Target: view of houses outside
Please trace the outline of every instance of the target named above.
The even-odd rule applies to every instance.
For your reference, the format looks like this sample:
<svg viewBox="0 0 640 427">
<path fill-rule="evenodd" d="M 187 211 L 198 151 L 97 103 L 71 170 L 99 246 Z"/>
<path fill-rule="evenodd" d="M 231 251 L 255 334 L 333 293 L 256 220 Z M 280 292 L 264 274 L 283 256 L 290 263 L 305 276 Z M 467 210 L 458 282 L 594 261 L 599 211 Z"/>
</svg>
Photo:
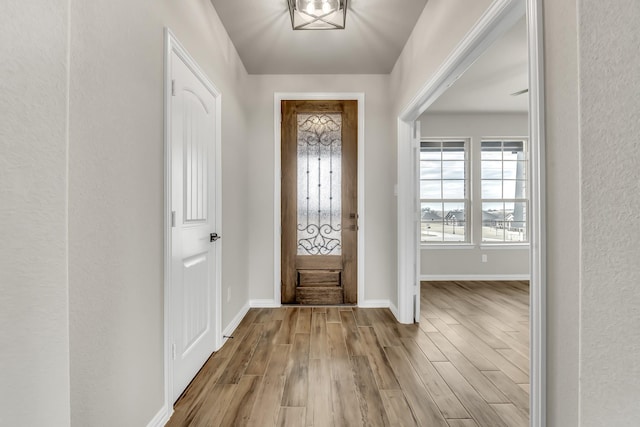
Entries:
<svg viewBox="0 0 640 427">
<path fill-rule="evenodd" d="M 527 161 L 525 141 L 521 140 L 510 141 L 482 140 L 481 145 L 481 182 L 482 211 L 482 242 L 528 242 L 526 218 L 527 210 Z"/>
<path fill-rule="evenodd" d="M 464 242 L 467 231 L 464 210 L 434 210 L 423 202 L 421 218 L 421 242 Z M 507 203 L 507 207 L 499 209 L 482 211 L 482 241 L 487 242 L 527 242 L 526 221 L 515 221 L 513 203 Z"/>
<path fill-rule="evenodd" d="M 424 242 L 466 242 L 467 228 L 465 218 L 465 211 L 462 202 L 457 207 L 458 203 L 445 203 L 443 208 L 442 203 L 422 203 L 422 209 L 421 240 Z"/>
<path fill-rule="evenodd" d="M 465 217 L 467 203 L 468 181 L 468 140 L 430 140 L 421 142 L 420 163 L 420 190 L 422 217 L 422 224 L 421 241 L 426 242 L 469 242 L 467 223 Z"/>
<path fill-rule="evenodd" d="M 440 140 L 428 140 L 421 143 L 420 187 L 421 205 L 421 242 L 428 243 L 470 242 L 470 223 L 480 218 L 467 218 L 468 206 L 472 204 L 468 198 L 467 164 L 468 160 L 466 141 Z M 482 242 L 493 243 L 508 243 L 527 242 L 527 212 L 528 208 L 527 191 L 527 161 L 525 140 L 482 140 L 480 166 L 481 174 L 481 202 L 476 206 L 481 207 Z"/>
</svg>

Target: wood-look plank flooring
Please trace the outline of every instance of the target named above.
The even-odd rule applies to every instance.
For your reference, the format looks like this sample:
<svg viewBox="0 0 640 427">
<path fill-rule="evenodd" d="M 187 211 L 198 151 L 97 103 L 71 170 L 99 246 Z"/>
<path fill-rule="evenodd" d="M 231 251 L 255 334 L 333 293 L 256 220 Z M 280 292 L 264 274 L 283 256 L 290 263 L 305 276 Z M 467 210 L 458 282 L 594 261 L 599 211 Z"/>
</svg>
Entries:
<svg viewBox="0 0 640 427">
<path fill-rule="evenodd" d="M 362 309 L 354 307 L 288 307 L 250 310 L 229 340 L 207 362 L 176 404 L 168 426 L 368 426 L 517 427 L 529 425 L 529 367 L 528 313 L 529 287 L 527 282 L 484 282 L 422 282 L 421 323 L 413 325 L 400 325 L 388 309 Z"/>
</svg>

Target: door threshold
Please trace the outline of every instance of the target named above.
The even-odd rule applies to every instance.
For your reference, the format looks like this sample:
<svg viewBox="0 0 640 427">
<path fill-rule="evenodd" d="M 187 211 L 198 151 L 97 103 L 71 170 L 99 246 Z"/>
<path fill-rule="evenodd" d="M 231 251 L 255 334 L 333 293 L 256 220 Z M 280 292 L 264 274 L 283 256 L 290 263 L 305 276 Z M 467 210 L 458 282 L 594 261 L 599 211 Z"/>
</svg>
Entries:
<svg viewBox="0 0 640 427">
<path fill-rule="evenodd" d="M 281 303 L 282 307 L 297 307 L 320 308 L 338 308 L 353 307 L 357 307 L 357 304 L 352 304 L 348 303 L 342 304 L 329 304 L 325 305 L 317 304 L 311 304 Z"/>
</svg>

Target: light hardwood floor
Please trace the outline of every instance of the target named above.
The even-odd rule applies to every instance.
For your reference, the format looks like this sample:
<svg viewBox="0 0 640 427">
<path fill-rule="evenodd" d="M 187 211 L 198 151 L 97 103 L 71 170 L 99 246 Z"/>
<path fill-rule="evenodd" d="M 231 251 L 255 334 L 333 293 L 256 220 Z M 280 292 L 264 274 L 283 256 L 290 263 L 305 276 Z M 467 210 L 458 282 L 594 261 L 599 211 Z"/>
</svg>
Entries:
<svg viewBox="0 0 640 427">
<path fill-rule="evenodd" d="M 529 393 L 528 282 L 429 282 L 422 284 L 422 308 L 420 325 L 399 325 L 389 310 L 348 307 L 285 307 L 277 309 L 252 309 L 220 351 L 212 356 L 176 404 L 169 426 L 442 426 L 454 427 L 487 426 L 528 426 Z"/>
</svg>

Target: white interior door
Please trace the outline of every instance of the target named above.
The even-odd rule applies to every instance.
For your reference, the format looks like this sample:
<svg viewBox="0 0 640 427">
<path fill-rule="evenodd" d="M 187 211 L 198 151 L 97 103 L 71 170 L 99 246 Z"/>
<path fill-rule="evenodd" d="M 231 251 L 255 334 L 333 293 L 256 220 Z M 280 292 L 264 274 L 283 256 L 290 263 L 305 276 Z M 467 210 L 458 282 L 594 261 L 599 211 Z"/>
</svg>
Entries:
<svg viewBox="0 0 640 427">
<path fill-rule="evenodd" d="M 218 339 L 216 335 L 216 258 L 220 256 L 217 246 L 210 233 L 215 233 L 216 219 L 216 98 L 199 77 L 176 53 L 172 51 L 171 66 L 172 90 L 170 101 L 171 139 L 171 197 L 172 215 L 171 306 L 173 373 L 172 399 L 176 400 L 216 348 Z"/>
</svg>

